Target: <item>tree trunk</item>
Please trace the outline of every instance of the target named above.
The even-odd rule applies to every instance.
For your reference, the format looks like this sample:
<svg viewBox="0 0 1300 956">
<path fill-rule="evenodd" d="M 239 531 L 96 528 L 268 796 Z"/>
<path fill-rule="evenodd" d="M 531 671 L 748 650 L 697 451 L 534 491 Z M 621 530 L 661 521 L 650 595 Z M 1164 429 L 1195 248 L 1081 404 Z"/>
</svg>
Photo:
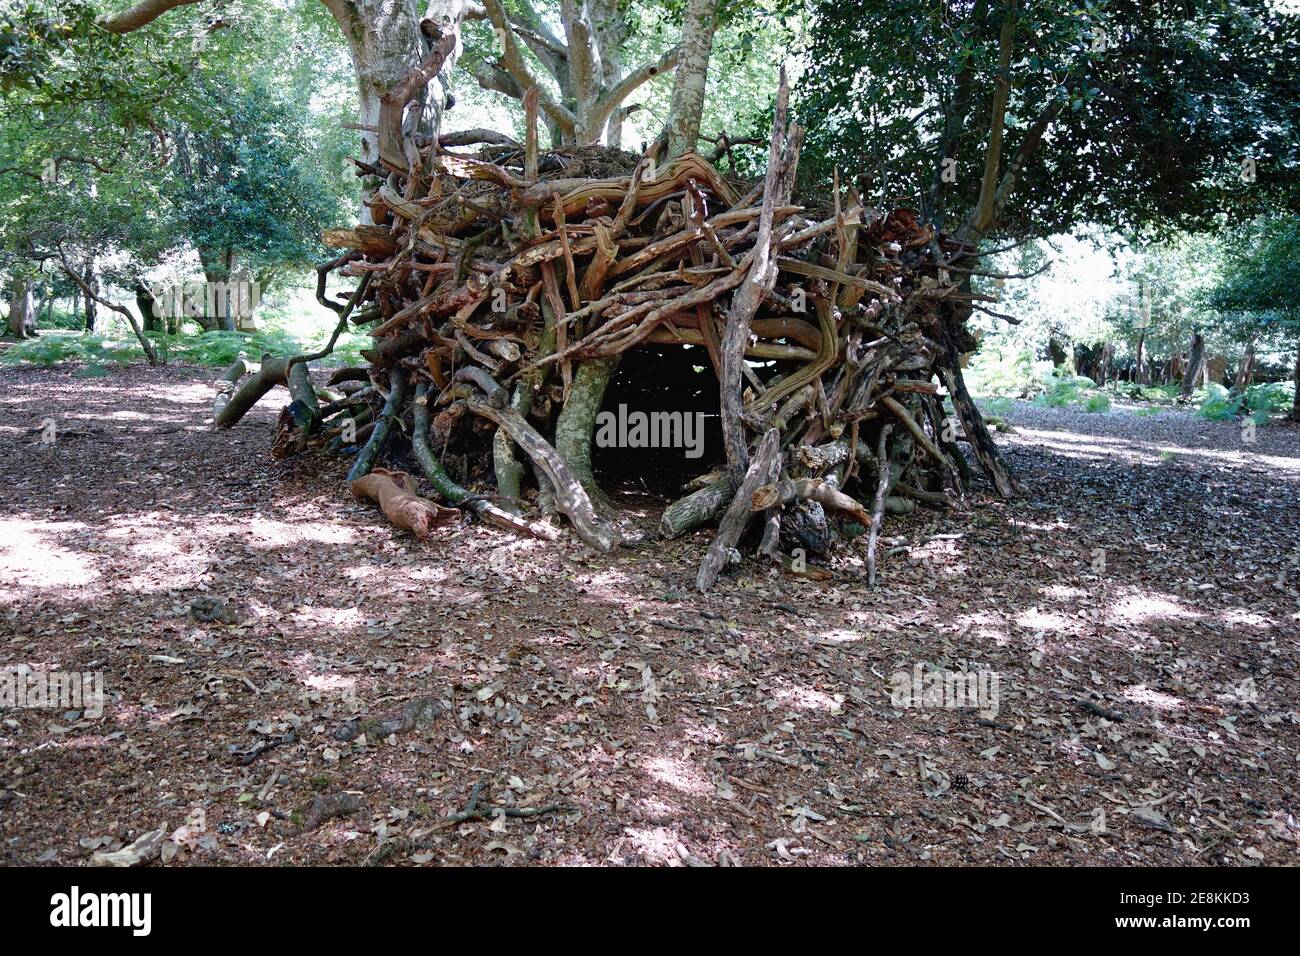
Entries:
<svg viewBox="0 0 1300 956">
<path fill-rule="evenodd" d="M 349 47 L 358 88 L 358 125 L 361 129 L 360 160 L 373 166 L 379 166 L 378 132 L 382 98 L 420 63 L 428 46 L 428 37 L 421 28 L 421 12 L 414 0 L 322 0 L 337 22 Z M 464 0 L 432 0 L 425 11 L 432 26 L 446 33 L 453 30 L 458 36 L 465 5 Z M 443 103 L 443 95 L 434 96 L 430 133 L 437 134 Z M 358 219 L 364 225 L 375 223 L 364 196 Z M 454 53 L 443 62 L 442 74 L 449 72 L 456 58 Z M 423 92 L 411 109 L 422 110 L 426 102 Z"/>
<path fill-rule="evenodd" d="M 1297 354 L 1294 375 L 1295 392 L 1293 400 L 1293 407 L 1291 417 L 1293 421 L 1300 422 L 1300 342 L 1297 343 Z"/>
<path fill-rule="evenodd" d="M 48 326 L 51 318 L 50 311 L 53 300 L 53 292 L 47 286 L 43 291 L 40 303 L 37 307 L 35 314 L 37 321 L 43 320 Z"/>
<path fill-rule="evenodd" d="M 142 328 L 147 332 L 159 332 L 164 331 L 162 318 L 155 311 L 156 301 L 151 291 L 143 282 L 137 281 L 134 290 L 137 308 L 140 314 Z"/>
<path fill-rule="evenodd" d="M 1196 331 L 1193 335 L 1190 350 L 1188 363 L 1184 371 L 1180 391 L 1182 397 L 1189 398 L 1194 390 L 1204 379 L 1205 362 L 1204 339 L 1200 332 Z"/>
<path fill-rule="evenodd" d="M 96 269 L 96 258 L 93 254 L 87 257 L 84 275 L 84 280 L 88 288 L 97 295 L 100 291 L 99 275 Z M 97 317 L 97 302 L 93 296 L 87 295 L 85 302 L 85 331 L 94 333 Z"/>
<path fill-rule="evenodd" d="M 592 470 L 592 443 L 596 419 L 601 407 L 606 389 L 618 361 L 618 357 L 590 360 L 579 364 L 568 395 L 556 423 L 556 450 L 590 496 L 602 498 Z"/>
<path fill-rule="evenodd" d="M 224 287 L 232 281 L 234 254 L 231 248 L 219 251 L 200 247 L 199 254 L 204 276 L 209 286 L 204 291 L 202 302 L 203 306 L 202 317 L 195 320 L 206 330 L 219 329 L 223 331 L 236 331 L 236 323 L 232 308 L 232 294 L 217 296 L 210 293 L 216 284 Z M 215 304 L 219 311 L 215 314 L 209 314 L 207 310 L 210 304 Z"/>
<path fill-rule="evenodd" d="M 8 322 L 9 333 L 20 340 L 35 334 L 36 328 L 31 283 L 27 278 L 15 273 L 12 280 L 12 284 Z"/>
<path fill-rule="evenodd" d="M 1234 385 L 1234 391 L 1245 391 L 1249 386 L 1253 376 L 1255 360 L 1255 342 L 1253 338 L 1248 344 L 1241 360 Z"/>
<path fill-rule="evenodd" d="M 1143 352 L 1144 348 L 1145 332 L 1141 332 L 1138 339 L 1136 351 L 1136 357 L 1135 380 L 1137 384 L 1142 385 L 1147 384 L 1144 368 L 1144 359 Z"/>
<path fill-rule="evenodd" d="M 688 0 L 683 22 L 682 50 L 674 81 L 673 93 L 667 125 L 669 158 L 695 148 L 699 137 L 708 71 L 714 37 L 717 0 Z"/>
<path fill-rule="evenodd" d="M 623 49 L 628 40 L 629 28 L 627 17 L 629 5 L 622 0 L 586 0 L 599 59 L 602 94 L 611 89 L 624 77 Z M 621 107 L 616 107 L 611 113 L 606 123 L 605 140 L 608 145 L 618 148 L 621 144 L 621 130 L 625 116 Z"/>
</svg>

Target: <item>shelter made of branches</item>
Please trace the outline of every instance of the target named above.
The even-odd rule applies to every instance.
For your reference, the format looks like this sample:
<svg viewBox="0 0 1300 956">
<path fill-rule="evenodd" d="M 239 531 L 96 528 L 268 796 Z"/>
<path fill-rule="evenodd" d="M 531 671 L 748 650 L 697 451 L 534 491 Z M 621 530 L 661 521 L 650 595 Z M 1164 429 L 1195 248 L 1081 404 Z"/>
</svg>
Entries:
<svg viewBox="0 0 1300 956">
<path fill-rule="evenodd" d="M 717 523 L 696 583 L 709 588 L 755 522 L 758 553 L 778 561 L 795 548 L 824 551 L 845 534 L 867 533 L 870 578 L 883 515 L 916 507 L 950 508 L 971 476 L 941 398 L 949 393 L 968 441 L 1000 493 L 1012 490 L 981 420 L 961 382 L 960 355 L 974 346 L 963 325 L 975 297 L 964 279 L 974 250 L 923 225 L 911 210 L 867 208 L 850 188 L 816 204 L 793 196 L 801 132 L 787 123 L 785 82 L 781 83 L 765 178 L 750 184 L 727 177 L 695 151 L 664 161 L 657 145 L 641 157 L 596 146 L 542 153 L 536 147 L 536 95 L 526 98 L 530 134 L 524 145 L 484 131 L 422 140 L 399 132 L 403 113 L 394 105 L 378 135 L 385 167 L 362 170 L 381 178 L 368 203 L 371 222 L 325 235 L 342 254 L 320 268 L 319 300 L 339 314 L 338 331 L 354 326 L 375 336 L 365 367 L 338 370 L 324 391 L 313 386 L 306 365 L 327 352 L 234 367 L 222 386 L 216 423 L 229 428 L 272 384 L 287 384 L 294 399 L 284 411 L 274 452 L 284 456 L 312 447 L 355 454 L 349 480 L 362 479 L 380 462 L 414 464 L 446 502 L 517 533 L 556 538 L 552 515 L 563 515 L 583 542 L 606 551 L 624 537 L 592 469 L 592 435 L 611 374 L 652 378 L 665 369 L 665 349 L 689 349 L 717 392 L 720 446 L 696 459 L 680 457 L 681 496 L 665 509 L 659 529 L 665 538 Z M 358 280 L 347 302 L 328 297 L 325 278 L 333 272 Z M 387 501 L 411 493 L 398 475 Z M 471 142 L 481 148 L 469 155 L 452 147 Z"/>
</svg>

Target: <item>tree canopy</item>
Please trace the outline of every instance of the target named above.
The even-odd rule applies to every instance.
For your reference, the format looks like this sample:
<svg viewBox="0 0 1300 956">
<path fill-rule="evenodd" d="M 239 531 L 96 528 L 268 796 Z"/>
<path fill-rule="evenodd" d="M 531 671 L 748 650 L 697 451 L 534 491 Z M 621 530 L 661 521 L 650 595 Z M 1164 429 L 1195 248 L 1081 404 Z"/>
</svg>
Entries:
<svg viewBox="0 0 1300 956">
<path fill-rule="evenodd" d="M 1151 2 L 942 3 L 864 0 L 860 4 L 814 3 L 807 73 L 800 82 L 798 108 L 808 131 L 807 176 L 825 183 L 834 167 L 873 170 L 872 192 L 884 203 L 916 203 L 936 222 L 958 225 L 977 205 L 987 158 L 1001 136 L 1002 169 L 1020 169 L 997 228 L 1006 233 L 1047 237 L 1089 222 L 1117 229 L 1205 229 L 1226 218 L 1245 219 L 1270 206 L 1300 209 L 1300 113 L 1294 91 L 1300 84 L 1300 21 L 1266 0 Z"/>
</svg>

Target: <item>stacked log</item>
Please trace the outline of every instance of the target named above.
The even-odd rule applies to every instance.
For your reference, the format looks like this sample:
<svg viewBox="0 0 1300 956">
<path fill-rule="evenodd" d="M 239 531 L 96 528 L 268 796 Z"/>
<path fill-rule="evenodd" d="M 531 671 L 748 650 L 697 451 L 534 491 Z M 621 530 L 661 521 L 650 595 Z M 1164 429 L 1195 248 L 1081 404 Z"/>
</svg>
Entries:
<svg viewBox="0 0 1300 956">
<path fill-rule="evenodd" d="M 592 428 L 613 363 L 635 366 L 664 346 L 693 348 L 717 377 L 724 449 L 713 473 L 678 475 L 690 493 L 665 508 L 660 529 L 665 538 L 720 521 L 697 583 L 707 589 L 736 554 L 748 527 L 761 526 L 759 553 L 793 568 L 797 548 L 821 550 L 842 531 L 871 532 L 870 577 L 882 514 L 954 503 L 969 472 L 941 402 L 950 393 L 976 454 L 996 483 L 1004 477 L 961 379 L 959 355 L 973 346 L 962 325 L 972 296 L 953 264 L 973 254 L 903 209 L 878 211 L 840 187 L 821 205 L 794 200 L 800 131 L 787 123 L 782 83 L 765 177 L 752 185 L 727 177 L 694 151 L 665 162 L 654 146 L 640 157 L 594 146 L 543 153 L 536 148 L 535 96 L 529 106 L 529 136 L 522 146 L 498 135 L 475 154 L 457 153 L 440 142 L 380 135 L 389 148 L 368 208 L 373 222 L 325 235 L 343 253 L 320 269 L 319 300 L 340 315 L 336 335 L 320 354 L 267 361 L 224 402 L 219 424 L 228 426 L 274 383 L 294 389 L 275 447 L 283 455 L 314 447 L 356 454 L 348 479 L 354 482 L 386 459 L 399 472 L 413 460 L 446 502 L 517 533 L 555 537 L 549 515 L 562 514 L 585 543 L 606 551 L 621 541 L 618 518 L 605 502 L 589 465 Z M 349 326 L 373 335 L 367 367 L 336 372 L 325 395 L 313 397 L 301 373 Z M 326 277 L 333 273 L 359 280 L 347 302 L 326 294 Z M 448 474 L 449 461 L 459 462 L 460 483 Z"/>
</svg>

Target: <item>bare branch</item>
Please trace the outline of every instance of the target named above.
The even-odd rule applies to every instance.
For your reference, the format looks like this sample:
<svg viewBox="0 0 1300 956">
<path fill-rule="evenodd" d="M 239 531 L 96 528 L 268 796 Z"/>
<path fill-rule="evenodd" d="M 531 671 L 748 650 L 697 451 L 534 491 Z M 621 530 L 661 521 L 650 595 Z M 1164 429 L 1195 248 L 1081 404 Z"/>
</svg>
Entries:
<svg viewBox="0 0 1300 956">
<path fill-rule="evenodd" d="M 522 97 L 522 91 L 535 84 L 541 91 L 541 107 L 565 132 L 573 132 L 576 120 L 574 114 L 556 101 L 534 77 L 522 55 L 517 42 L 514 28 L 510 25 L 500 0 L 483 0 L 487 15 L 503 46 L 503 52 L 499 65 L 516 83 Z"/>
<path fill-rule="evenodd" d="M 60 245 L 57 252 L 62 269 L 80 288 L 88 298 L 123 316 L 127 321 L 140 344 L 150 365 L 155 366 L 160 365 L 157 353 L 153 345 L 144 334 L 136 318 L 129 310 L 122 306 L 104 299 L 89 286 L 83 278 L 68 262 Z"/>
<path fill-rule="evenodd" d="M 546 26 L 529 6 L 528 16 L 507 10 L 506 17 L 517 34 L 550 72 L 558 77 L 561 70 L 565 67 L 569 51 L 564 45 Z M 471 2 L 465 6 L 465 19 L 482 20 L 489 19 L 487 10 L 482 4 Z"/>
<path fill-rule="evenodd" d="M 680 56 L 680 45 L 676 45 L 664 53 L 657 61 L 645 64 L 625 77 L 605 94 L 597 103 L 592 113 L 590 125 L 597 130 L 602 129 L 615 108 L 619 107 L 624 99 L 646 82 L 676 67 Z"/>
</svg>

